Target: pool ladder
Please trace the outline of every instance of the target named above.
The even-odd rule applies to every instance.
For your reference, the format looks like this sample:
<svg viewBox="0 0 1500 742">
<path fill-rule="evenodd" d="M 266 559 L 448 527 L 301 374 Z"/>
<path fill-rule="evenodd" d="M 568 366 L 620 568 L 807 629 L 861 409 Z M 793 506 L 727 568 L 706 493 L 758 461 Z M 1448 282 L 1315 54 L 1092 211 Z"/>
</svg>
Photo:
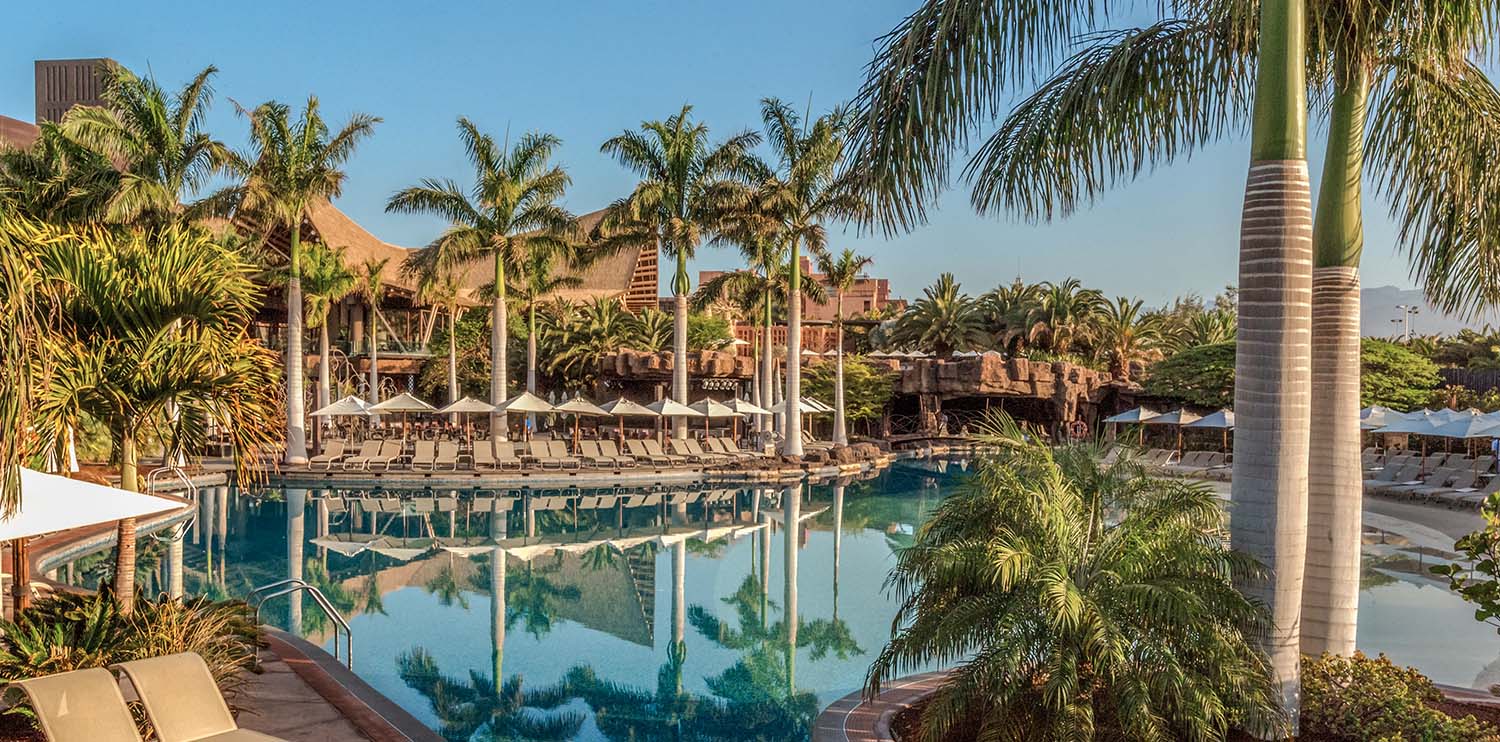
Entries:
<svg viewBox="0 0 1500 742">
<path fill-rule="evenodd" d="M 287 579 L 257 587 L 248 594 L 244 600 L 253 608 L 256 624 L 260 624 L 260 608 L 266 601 L 279 597 L 305 592 L 311 596 L 318 607 L 334 622 L 333 654 L 335 661 L 340 659 L 338 636 L 339 629 L 343 630 L 345 641 L 345 652 L 342 658 L 348 669 L 353 670 L 353 639 L 352 630 L 346 619 L 332 604 L 318 588 L 300 579 Z"/>
<path fill-rule="evenodd" d="M 197 487 L 180 466 L 170 464 L 152 470 L 147 474 L 146 493 L 155 493 L 164 480 L 175 479 L 182 484 L 187 494 L 186 498 L 191 504 L 191 515 L 161 532 L 151 534 L 154 539 L 164 544 L 180 540 L 195 523 L 199 514 L 199 500 Z"/>
</svg>

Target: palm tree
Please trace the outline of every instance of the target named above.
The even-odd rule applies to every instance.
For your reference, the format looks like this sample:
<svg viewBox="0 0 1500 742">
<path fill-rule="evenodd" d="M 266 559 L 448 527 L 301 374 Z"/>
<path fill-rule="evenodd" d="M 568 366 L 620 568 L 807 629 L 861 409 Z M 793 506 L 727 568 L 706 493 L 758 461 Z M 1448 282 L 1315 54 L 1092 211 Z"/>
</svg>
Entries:
<svg viewBox="0 0 1500 742">
<path fill-rule="evenodd" d="M 636 313 L 633 323 L 633 339 L 639 349 L 649 351 L 659 351 L 665 349 L 675 342 L 675 322 L 673 316 L 655 308 L 648 308 Z"/>
<path fill-rule="evenodd" d="M 56 238 L 53 230 L 12 212 L 4 199 L 0 199 L 0 381 L 8 391 L 0 397 L 0 512 L 8 517 L 17 511 L 21 503 L 20 468 L 31 460 L 36 448 L 36 438 L 33 433 L 34 402 L 56 345 L 42 342 L 47 329 L 38 299 L 46 283 L 37 268 L 36 251 L 39 245 Z"/>
<path fill-rule="evenodd" d="M 508 398 L 508 321 L 506 269 L 517 267 L 532 249 L 551 249 L 569 243 L 577 231 L 574 216 L 558 203 L 572 181 L 563 168 L 548 163 L 561 141 L 551 134 L 531 133 L 524 136 L 509 150 L 481 131 L 468 118 L 458 118 L 459 135 L 475 172 L 474 183 L 467 195 L 454 181 L 430 179 L 392 195 L 385 209 L 389 212 L 434 214 L 447 220 L 451 226 L 430 246 L 438 251 L 438 263 L 454 266 L 468 266 L 489 259 L 493 267 L 492 329 L 490 355 L 492 404 L 499 405 Z M 492 418 L 492 430 L 503 439 L 506 431 L 501 411 Z"/>
<path fill-rule="evenodd" d="M 692 106 L 687 105 L 666 120 L 644 122 L 638 131 L 625 131 L 601 144 L 601 152 L 612 156 L 641 179 L 629 195 L 611 204 L 597 230 L 602 250 L 658 248 L 676 262 L 671 288 L 674 296 L 672 399 L 687 405 L 687 346 L 688 298 L 691 287 L 687 266 L 704 240 L 714 234 L 718 224 L 747 199 L 743 183 L 755 172 L 746 152 L 760 142 L 758 135 L 748 132 L 739 133 L 716 145 L 710 143 L 708 125 L 691 121 Z M 686 436 L 686 419 L 675 418 L 673 436 L 679 438 Z"/>
<path fill-rule="evenodd" d="M 36 391 L 35 427 L 47 449 L 62 453 L 70 430 L 77 429 L 86 415 L 109 426 L 123 489 L 139 490 L 139 442 L 153 431 L 169 456 L 204 445 L 213 426 L 231 438 L 240 474 L 253 482 L 261 455 L 276 440 L 275 357 L 245 331 L 259 304 L 252 267 L 193 228 L 171 227 L 123 232 L 86 231 L 43 243 L 37 249 L 39 271 L 49 289 L 51 368 L 43 387 Z M 128 612 L 134 598 L 135 520 L 120 520 L 114 590 L 122 612 Z"/>
<path fill-rule="evenodd" d="M 548 341 L 547 359 L 547 373 L 565 380 L 565 384 L 575 387 L 585 387 L 593 378 L 599 357 L 632 344 L 636 335 L 636 322 L 618 298 L 595 297 L 584 304 L 576 314 L 565 311 L 565 307 L 554 303 L 555 310 L 544 315 L 544 326 L 540 334 Z"/>
<path fill-rule="evenodd" d="M 203 69 L 176 94 L 167 93 L 152 78 L 141 78 L 119 64 L 109 63 L 102 70 L 101 106 L 74 106 L 64 117 L 61 129 L 69 138 L 121 164 L 116 185 L 111 191 L 103 216 L 112 223 L 139 225 L 162 225 L 176 221 L 188 222 L 229 212 L 234 190 L 223 190 L 201 200 L 182 204 L 179 199 L 198 190 L 233 160 L 229 149 L 201 129 L 212 99 L 211 77 L 218 71 L 212 66 Z"/>
<path fill-rule="evenodd" d="M 856 191 L 854 177 L 840 172 L 845 167 L 845 138 L 848 120 L 842 107 L 809 122 L 807 126 L 789 105 L 773 97 L 762 100 L 762 118 L 767 140 L 775 155 L 774 169 L 761 181 L 761 198 L 779 225 L 780 236 L 788 242 L 791 284 L 787 296 L 801 296 L 800 250 L 805 245 L 814 256 L 826 251 L 825 221 L 851 219 L 865 212 Z M 801 300 L 788 302 L 786 400 L 801 399 Z M 801 415 L 787 415 L 782 445 L 782 455 L 799 456 L 803 454 Z"/>
<path fill-rule="evenodd" d="M 379 324 L 382 320 L 379 308 L 385 293 L 384 274 L 389 258 L 376 260 L 372 259 L 364 261 L 357 274 L 357 290 L 369 311 L 369 316 L 366 322 L 368 329 L 369 360 L 368 383 L 368 400 L 371 405 L 380 402 L 379 371 Z"/>
<path fill-rule="evenodd" d="M 118 188 L 120 177 L 107 156 L 83 146 L 66 136 L 61 126 L 50 122 L 41 122 L 37 139 L 29 148 L 17 149 L 0 144 L 0 202 L 10 202 L 16 214 L 57 225 L 68 225 L 101 221 Z"/>
<path fill-rule="evenodd" d="M 986 322 L 994 336 L 996 346 L 1014 355 L 1030 342 L 1034 330 L 1030 320 L 1035 314 L 1036 307 L 1041 303 L 1042 285 L 1025 283 L 1018 278 L 1008 286 L 998 286 L 978 298 L 981 310 L 986 316 Z"/>
<path fill-rule="evenodd" d="M 265 102 L 249 113 L 252 147 L 250 154 L 236 157 L 234 167 L 247 178 L 241 190 L 239 209 L 251 216 L 265 229 L 284 228 L 288 231 L 287 344 L 285 357 L 287 418 L 285 464 L 301 465 L 307 462 L 303 374 L 302 229 L 312 206 L 340 195 L 345 174 L 342 169 L 361 140 L 371 135 L 380 118 L 356 113 L 334 134 L 322 117 L 317 98 L 310 95 L 297 121 L 293 121 L 291 107 L 275 101 Z"/>
<path fill-rule="evenodd" d="M 328 322 L 332 306 L 356 290 L 356 277 L 346 263 L 343 250 L 315 243 L 310 245 L 305 255 L 303 283 L 305 292 L 307 324 L 319 329 L 319 361 L 317 407 L 321 408 L 331 403 L 331 346 Z"/>
<path fill-rule="evenodd" d="M 554 711 L 570 700 L 565 684 L 534 690 L 525 690 L 521 675 L 514 675 L 498 684 L 493 676 L 471 671 L 466 680 L 443 675 L 431 654 L 423 648 L 417 647 L 397 655 L 398 674 L 404 683 L 427 699 L 439 723 L 439 731 L 445 739 L 461 742 L 473 739 L 482 729 L 487 733 L 483 738 L 498 740 L 567 740 L 577 735 L 585 719 L 582 714 L 572 711 L 539 716 L 530 709 Z"/>
<path fill-rule="evenodd" d="M 1162 338 L 1159 319 L 1153 315 L 1142 313 L 1142 300 L 1132 300 L 1127 297 L 1118 297 L 1114 303 L 1104 303 L 1095 324 L 1096 352 L 1109 362 L 1112 374 L 1117 378 L 1129 380 L 1133 366 L 1162 357 L 1159 345 Z"/>
<path fill-rule="evenodd" d="M 1045 282 L 1040 285 L 1037 304 L 1033 308 L 1028 324 L 1030 329 L 1029 341 L 1035 343 L 1040 339 L 1051 352 L 1066 355 L 1080 340 L 1086 340 L 1095 314 L 1106 302 L 1097 290 L 1083 288 L 1081 282 L 1072 277 L 1060 283 Z"/>
<path fill-rule="evenodd" d="M 416 297 L 434 307 L 442 307 L 447 318 L 448 346 L 447 357 L 448 404 L 456 403 L 461 395 L 458 374 L 456 328 L 461 290 L 460 279 L 451 266 L 437 259 L 439 251 L 430 247 L 415 252 L 408 256 L 401 267 L 403 275 L 415 279 L 417 287 Z"/>
<path fill-rule="evenodd" d="M 916 300 L 896 322 L 890 336 L 891 342 L 898 346 L 910 346 L 924 350 L 941 357 L 950 356 L 956 351 L 982 347 L 988 338 L 983 325 L 981 310 L 972 298 L 960 292 L 960 285 L 951 273 L 942 273 L 933 286 L 923 289 L 923 298 Z"/>
<path fill-rule="evenodd" d="M 943 502 L 918 532 L 914 545 L 901 549 L 889 580 L 900 601 L 892 638 L 869 670 L 866 693 L 873 696 L 892 678 L 935 657 L 958 661 L 922 712 L 916 737 L 927 740 L 969 737 L 993 739 L 1223 739 L 1231 722 L 1266 731 L 1281 731 L 1277 689 L 1257 641 L 1270 622 L 1265 608 L 1240 593 L 1233 583 L 1258 571 L 1253 558 L 1226 548 L 1221 537 L 1222 511 L 1211 489 L 1199 483 L 1154 478 L 1134 462 L 1105 466 L 1091 445 L 1054 449 L 1000 415 L 981 436 L 1001 452 L 980 462 L 970 484 Z"/>
<path fill-rule="evenodd" d="M 836 259 L 824 254 L 819 257 L 819 268 L 828 284 L 832 287 L 835 295 L 835 315 L 836 351 L 834 422 L 833 441 L 836 445 L 847 445 L 844 397 L 844 362 L 843 301 L 844 295 L 873 263 L 873 258 L 858 255 L 851 249 L 846 249 Z"/>
<path fill-rule="evenodd" d="M 523 307 L 527 314 L 527 368 L 526 391 L 536 394 L 538 363 L 537 357 L 538 339 L 537 309 L 544 300 L 561 289 L 577 287 L 582 284 L 582 279 L 573 275 L 559 275 L 552 272 L 560 253 L 556 250 L 532 250 L 518 267 L 520 272 L 519 281 L 511 288 L 523 302 Z"/>
</svg>

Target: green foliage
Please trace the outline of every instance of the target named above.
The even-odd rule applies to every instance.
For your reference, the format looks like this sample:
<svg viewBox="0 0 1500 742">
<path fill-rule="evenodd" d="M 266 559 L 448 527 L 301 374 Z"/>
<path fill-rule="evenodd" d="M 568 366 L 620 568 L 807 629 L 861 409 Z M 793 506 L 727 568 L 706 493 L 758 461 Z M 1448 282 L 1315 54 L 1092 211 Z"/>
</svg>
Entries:
<svg viewBox="0 0 1500 742">
<path fill-rule="evenodd" d="M 213 602 L 203 599 L 178 600 L 137 598 L 132 614 L 122 616 L 108 591 L 87 595 L 61 593 L 39 600 L 13 623 L 0 621 L 0 680 L 11 681 L 145 658 L 192 651 L 202 656 L 227 700 L 234 706 L 244 684 L 244 671 L 254 668 L 261 633 L 248 606 L 240 601 Z"/>
<path fill-rule="evenodd" d="M 1361 343 L 1361 405 L 1380 405 L 1403 411 L 1419 408 L 1429 402 L 1433 391 L 1441 381 L 1436 364 L 1398 344 L 1388 341 L 1366 338 Z"/>
<path fill-rule="evenodd" d="M 1152 365 L 1144 382 L 1146 394 L 1177 400 L 1191 404 L 1214 407 L 1226 407 L 1232 405 L 1235 362 L 1235 343 L 1217 343 L 1189 348 Z"/>
<path fill-rule="evenodd" d="M 895 392 L 894 373 L 870 363 L 856 356 L 845 357 L 844 368 L 845 394 L 845 414 L 848 421 L 853 422 L 878 418 Z M 831 361 L 811 365 L 805 368 L 803 374 L 803 390 L 806 395 L 831 403 L 834 398 L 835 366 Z"/>
<path fill-rule="evenodd" d="M 1233 403 L 1235 346 L 1232 342 L 1198 346 L 1183 350 L 1152 365 L 1144 382 L 1146 394 L 1201 406 L 1226 407 Z M 1440 380 L 1435 364 L 1389 341 L 1364 339 L 1361 351 L 1361 398 L 1364 405 L 1377 404 L 1401 410 L 1408 410 L 1427 404 Z"/>
<path fill-rule="evenodd" d="M 1396 666 L 1383 655 L 1374 660 L 1357 651 L 1352 658 L 1326 654 L 1318 658 L 1304 658 L 1302 665 L 1302 731 L 1306 734 L 1322 734 L 1344 739 L 1395 742 L 1495 742 L 1500 736 L 1495 727 L 1468 716 L 1457 720 L 1427 704 L 1443 701 L 1443 695 L 1427 678 L 1414 669 Z"/>
<path fill-rule="evenodd" d="M 718 350 L 733 340 L 728 320 L 720 316 L 706 313 L 690 313 L 688 319 L 688 350 Z"/>
<path fill-rule="evenodd" d="M 1450 563 L 1430 567 L 1432 573 L 1448 579 L 1450 588 L 1465 600 L 1476 605 L 1475 619 L 1496 626 L 1500 632 L 1500 494 L 1491 494 L 1481 506 L 1480 513 L 1484 523 L 1483 528 L 1462 537 L 1456 541 L 1454 549 L 1461 557 Z"/>
<path fill-rule="evenodd" d="M 917 740 L 936 742 L 958 729 L 975 729 L 979 739 L 1157 739 L 1220 740 L 1231 726 L 1275 733 L 1283 726 L 1278 695 L 1265 658 L 1257 647 L 1271 620 L 1264 607 L 1241 594 L 1233 585 L 1262 573 L 1251 557 L 1229 550 L 1222 536 L 1222 508 L 1210 490 L 1200 483 L 1152 478 L 1134 461 L 1105 466 L 1092 446 L 1048 447 L 1003 416 L 995 416 L 982 436 L 1000 452 L 981 459 L 972 480 L 940 505 L 909 547 L 900 550 L 888 582 L 900 601 L 891 639 L 869 671 L 866 693 L 874 696 L 887 681 L 931 663 L 957 663 L 921 713 Z"/>
<path fill-rule="evenodd" d="M 948 356 L 957 351 L 981 349 L 989 344 L 989 336 L 984 329 L 984 317 L 979 304 L 972 298 L 960 292 L 960 286 L 952 273 L 942 273 L 934 285 L 923 290 L 924 296 L 916 301 L 896 322 L 890 334 L 890 343 L 896 346 L 912 347 L 939 356 Z"/>
</svg>

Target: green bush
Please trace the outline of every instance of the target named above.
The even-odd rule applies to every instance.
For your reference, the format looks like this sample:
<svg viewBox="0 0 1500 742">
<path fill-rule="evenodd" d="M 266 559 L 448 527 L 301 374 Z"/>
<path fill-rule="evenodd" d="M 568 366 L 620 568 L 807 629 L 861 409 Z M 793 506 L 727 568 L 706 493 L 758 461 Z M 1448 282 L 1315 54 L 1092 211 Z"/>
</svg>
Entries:
<svg viewBox="0 0 1500 742">
<path fill-rule="evenodd" d="M 1427 704 L 1444 700 L 1442 694 L 1430 680 L 1414 669 L 1397 666 L 1383 655 L 1374 660 L 1357 651 L 1352 658 L 1326 654 L 1318 658 L 1305 658 L 1302 667 L 1302 731 L 1306 734 L 1327 734 L 1358 740 L 1375 740 L 1385 742 L 1496 742 L 1500 737 L 1495 727 L 1468 716 L 1456 720 Z"/>
<path fill-rule="evenodd" d="M 261 633 L 248 606 L 240 601 L 213 602 L 203 599 L 175 600 L 138 600 L 129 616 L 119 614 L 112 596 L 107 591 L 88 595 L 62 593 L 42 599 L 23 612 L 14 623 L 0 620 L 0 683 L 87 668 L 102 667 L 131 660 L 192 651 L 202 656 L 232 708 L 242 688 L 245 670 L 254 669 Z M 10 711 L 30 714 L 23 705 Z"/>
<path fill-rule="evenodd" d="M 1380 405 L 1399 410 L 1412 410 L 1428 404 L 1441 379 L 1436 364 L 1401 345 L 1384 340 L 1364 339 L 1361 348 L 1361 405 Z"/>
<path fill-rule="evenodd" d="M 845 419 L 851 423 L 879 418 L 894 393 L 896 381 L 892 372 L 854 356 L 847 356 L 845 360 L 844 374 L 845 388 Z M 834 405 L 836 368 L 833 361 L 809 365 L 803 372 L 803 393 L 830 405 Z"/>
</svg>

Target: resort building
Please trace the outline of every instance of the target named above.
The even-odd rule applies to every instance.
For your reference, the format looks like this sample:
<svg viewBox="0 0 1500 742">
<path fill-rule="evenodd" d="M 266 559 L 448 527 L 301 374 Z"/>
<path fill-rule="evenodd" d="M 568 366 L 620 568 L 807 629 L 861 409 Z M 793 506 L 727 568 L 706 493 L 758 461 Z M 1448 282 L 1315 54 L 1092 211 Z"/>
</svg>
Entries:
<svg viewBox="0 0 1500 742">
<path fill-rule="evenodd" d="M 802 300 L 802 347 L 813 352 L 822 353 L 834 348 L 836 341 L 832 326 L 838 312 L 833 290 L 825 275 L 814 271 L 812 261 L 804 255 L 799 259 L 803 273 L 822 285 L 827 295 L 823 302 Z M 861 275 L 845 293 L 843 305 L 845 319 L 905 308 L 905 301 L 891 298 L 889 279 Z M 748 342 L 753 342 L 761 328 L 737 320 L 732 328 L 736 338 Z M 785 347 L 787 330 L 784 324 L 772 327 L 772 345 Z M 699 272 L 699 286 L 727 273 L 722 271 L 711 270 Z M 742 353 L 749 353 L 750 346 L 742 346 Z"/>
<path fill-rule="evenodd" d="M 39 60 L 35 61 L 35 121 L 40 122 L 59 122 L 65 113 L 76 105 L 101 105 L 103 81 L 101 73 L 112 60 L 104 58 L 53 60 Z"/>
</svg>

